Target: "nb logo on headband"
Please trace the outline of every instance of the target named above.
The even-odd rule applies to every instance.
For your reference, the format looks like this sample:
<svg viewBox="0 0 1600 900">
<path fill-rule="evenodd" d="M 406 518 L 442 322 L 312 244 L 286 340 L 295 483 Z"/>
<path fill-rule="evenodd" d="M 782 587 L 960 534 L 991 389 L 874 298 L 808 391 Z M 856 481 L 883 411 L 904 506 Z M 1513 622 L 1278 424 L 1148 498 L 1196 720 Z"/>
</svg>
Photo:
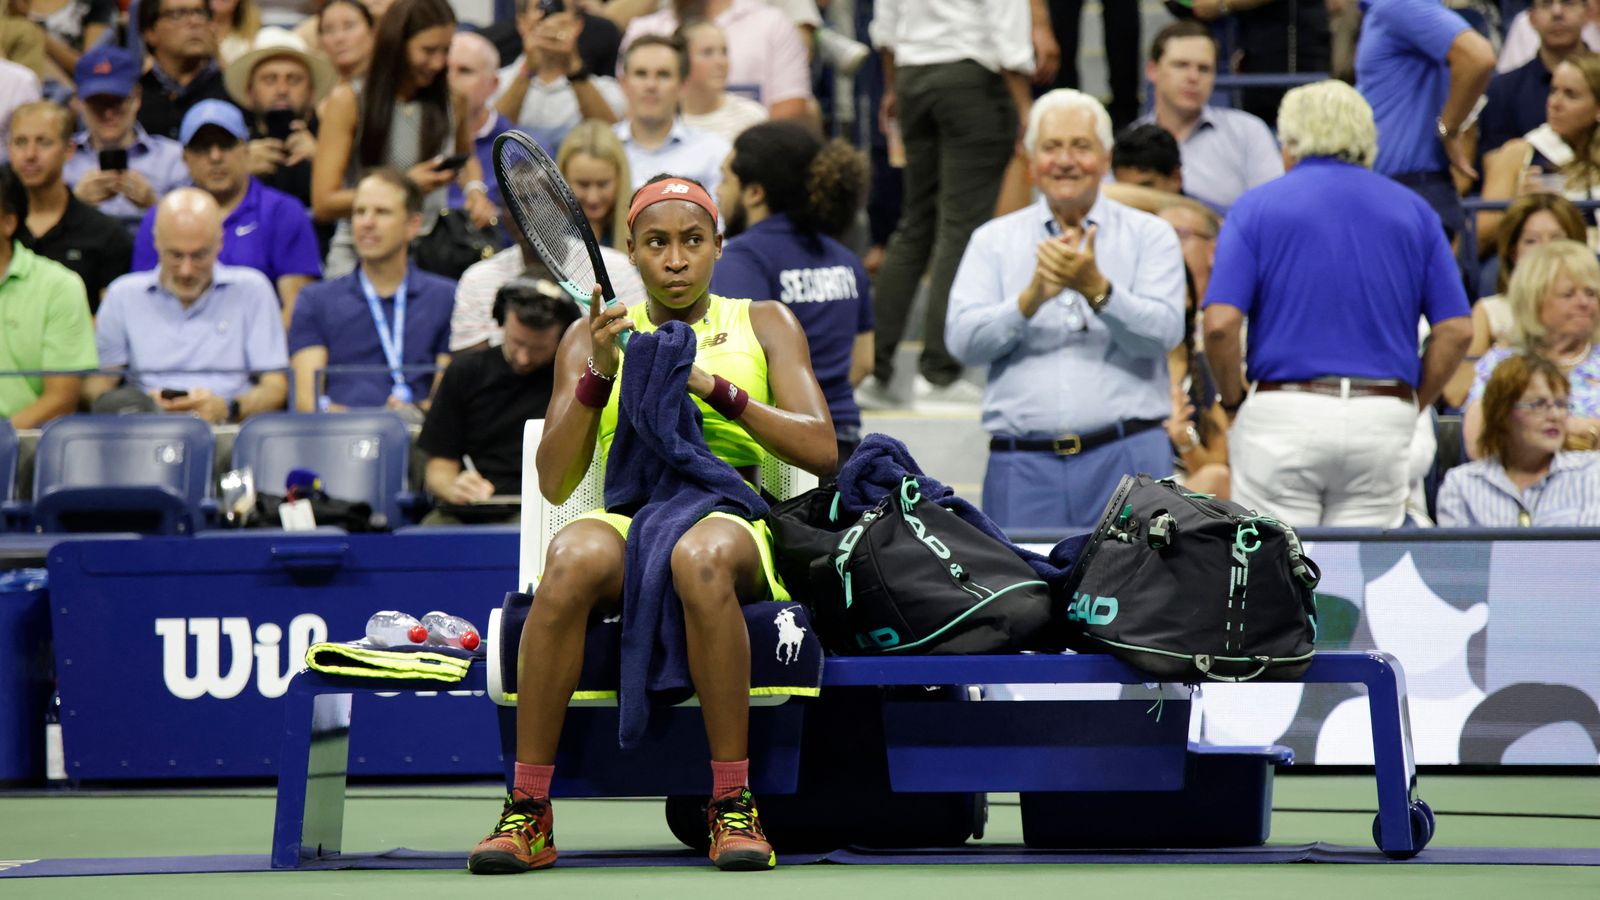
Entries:
<svg viewBox="0 0 1600 900">
<path fill-rule="evenodd" d="M 690 189 L 688 185 L 684 184 L 667 184 L 662 189 L 662 194 L 688 194 Z"/>
</svg>

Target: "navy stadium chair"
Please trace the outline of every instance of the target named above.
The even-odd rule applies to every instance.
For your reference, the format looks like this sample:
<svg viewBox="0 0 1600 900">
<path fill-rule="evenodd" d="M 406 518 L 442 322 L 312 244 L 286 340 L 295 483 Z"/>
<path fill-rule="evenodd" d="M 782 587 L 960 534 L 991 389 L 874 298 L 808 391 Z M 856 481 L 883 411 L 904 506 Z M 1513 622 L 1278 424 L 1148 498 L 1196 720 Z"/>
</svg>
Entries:
<svg viewBox="0 0 1600 900">
<path fill-rule="evenodd" d="M 0 533 L 9 530 L 11 517 L 14 506 L 14 496 L 19 449 L 19 442 L 15 429 L 7 419 L 0 418 Z"/>
<path fill-rule="evenodd" d="M 389 411 L 373 411 L 332 414 L 300 413 L 276 413 L 254 416 L 241 425 L 233 450 L 233 468 L 251 468 L 257 492 L 283 494 L 286 476 L 294 468 L 314 470 L 320 477 L 324 491 L 334 499 L 369 502 L 374 513 L 382 514 L 391 528 L 405 523 L 404 513 L 414 501 L 406 486 L 411 439 L 401 418 Z"/>
<path fill-rule="evenodd" d="M 42 532 L 117 531 L 163 534 L 187 534 L 204 526 L 212 506 L 209 487 L 214 455 L 213 433 L 204 421 L 188 416 L 154 414 L 148 415 L 77 415 L 60 418 L 44 425 L 37 448 L 31 516 L 34 530 Z"/>
</svg>

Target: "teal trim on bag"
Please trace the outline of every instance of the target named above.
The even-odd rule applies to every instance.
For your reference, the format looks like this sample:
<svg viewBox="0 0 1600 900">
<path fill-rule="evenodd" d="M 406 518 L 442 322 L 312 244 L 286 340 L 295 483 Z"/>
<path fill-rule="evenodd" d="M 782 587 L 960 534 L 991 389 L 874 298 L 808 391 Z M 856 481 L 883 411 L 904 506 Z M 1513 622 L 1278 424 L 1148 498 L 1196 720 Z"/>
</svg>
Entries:
<svg viewBox="0 0 1600 900">
<path fill-rule="evenodd" d="M 836 491 L 831 503 L 829 513 L 829 520 L 830 524 L 836 524 L 838 521 L 839 509 L 841 498 L 840 492 Z"/>
<path fill-rule="evenodd" d="M 1147 653 L 1181 660 L 1192 661 L 1197 654 L 1187 654 L 1159 649 L 1121 643 L 1096 635 L 1087 635 L 1093 639 L 1113 647 L 1136 652 Z M 1293 657 L 1267 657 L 1269 666 L 1306 661 L 1315 655 L 1315 649 L 1305 654 Z M 1211 654 L 1211 659 L 1227 662 L 1256 662 L 1260 657 L 1247 656 L 1243 657 L 1222 656 Z"/>
<path fill-rule="evenodd" d="M 991 602 L 1009 592 L 1019 588 L 1037 585 L 1048 587 L 1047 583 L 1041 580 L 1032 580 L 1016 583 L 991 595 L 988 599 L 981 601 L 949 622 L 938 630 L 924 638 L 914 642 L 884 649 L 885 653 L 898 651 L 913 648 L 933 640 L 957 625 L 969 616 L 978 611 Z"/>
</svg>

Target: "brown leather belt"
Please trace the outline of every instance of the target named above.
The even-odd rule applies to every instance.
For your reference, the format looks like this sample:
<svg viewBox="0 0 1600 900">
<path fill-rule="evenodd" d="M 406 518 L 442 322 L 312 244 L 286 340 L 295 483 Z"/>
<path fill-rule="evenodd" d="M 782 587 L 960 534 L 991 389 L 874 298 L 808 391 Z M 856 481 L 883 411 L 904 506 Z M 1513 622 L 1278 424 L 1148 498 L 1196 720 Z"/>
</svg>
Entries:
<svg viewBox="0 0 1600 900">
<path fill-rule="evenodd" d="M 1293 382 L 1276 382 L 1264 381 L 1256 383 L 1255 392 L 1278 391 L 1291 391 L 1333 396 L 1365 397 L 1380 396 L 1393 397 L 1414 402 L 1416 397 L 1412 387 L 1402 382 L 1366 382 L 1351 380 L 1346 395 L 1341 379 Z"/>
</svg>

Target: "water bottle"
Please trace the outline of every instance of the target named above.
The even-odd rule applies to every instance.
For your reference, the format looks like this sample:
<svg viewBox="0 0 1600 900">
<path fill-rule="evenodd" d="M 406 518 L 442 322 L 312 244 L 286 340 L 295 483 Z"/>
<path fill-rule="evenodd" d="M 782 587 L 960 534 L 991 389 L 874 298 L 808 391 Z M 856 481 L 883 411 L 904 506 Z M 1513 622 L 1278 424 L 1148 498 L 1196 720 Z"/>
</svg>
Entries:
<svg viewBox="0 0 1600 900">
<path fill-rule="evenodd" d="M 58 690 L 53 692 L 46 709 L 45 721 L 46 777 L 49 782 L 59 784 L 67 779 L 62 739 L 62 729 L 60 717 L 61 701 Z"/>
<path fill-rule="evenodd" d="M 371 645 L 380 648 L 404 647 L 416 644 L 424 644 L 428 639 L 428 630 L 415 618 L 406 613 L 390 610 L 375 612 L 366 623 L 365 634 Z"/>
<path fill-rule="evenodd" d="M 438 611 L 434 611 L 426 614 L 421 620 L 422 625 L 427 629 L 429 644 L 454 647 L 470 651 L 476 650 L 480 643 L 480 637 L 473 625 L 464 619 Z"/>
</svg>

